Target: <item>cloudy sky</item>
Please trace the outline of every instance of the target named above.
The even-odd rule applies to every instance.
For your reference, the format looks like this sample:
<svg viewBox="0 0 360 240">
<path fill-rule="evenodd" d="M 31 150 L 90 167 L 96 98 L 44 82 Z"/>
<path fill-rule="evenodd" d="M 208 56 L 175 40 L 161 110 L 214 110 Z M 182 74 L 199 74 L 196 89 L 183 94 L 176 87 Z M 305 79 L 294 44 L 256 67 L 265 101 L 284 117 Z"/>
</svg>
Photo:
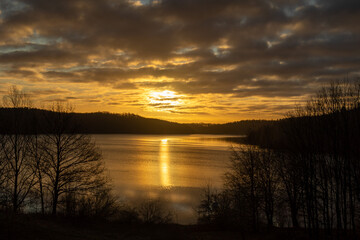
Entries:
<svg viewBox="0 0 360 240">
<path fill-rule="evenodd" d="M 10 85 L 15 85 L 32 95 L 38 106 L 44 106 L 52 101 L 68 101 L 75 105 L 77 112 L 109 111 L 121 113 L 126 112 L 180 122 L 224 122 L 245 119 L 278 119 L 296 104 L 303 102 L 321 86 L 334 79 L 353 78 L 360 77 L 360 0 L 354 0 L 152 0 L 0 0 L 0 95 L 5 93 Z"/>
</svg>

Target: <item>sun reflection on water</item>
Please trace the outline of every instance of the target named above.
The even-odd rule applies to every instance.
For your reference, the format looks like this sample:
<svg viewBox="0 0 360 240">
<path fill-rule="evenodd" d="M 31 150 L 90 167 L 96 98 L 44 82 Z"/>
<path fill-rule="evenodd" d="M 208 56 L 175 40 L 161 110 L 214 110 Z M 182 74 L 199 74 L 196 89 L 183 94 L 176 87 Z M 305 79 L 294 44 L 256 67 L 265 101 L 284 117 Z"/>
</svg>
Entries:
<svg viewBox="0 0 360 240">
<path fill-rule="evenodd" d="M 162 187 L 167 187 L 165 188 L 171 187 L 170 175 L 169 170 L 169 158 L 168 143 L 168 139 L 162 139 L 160 143 L 160 171 L 161 183 Z"/>
</svg>

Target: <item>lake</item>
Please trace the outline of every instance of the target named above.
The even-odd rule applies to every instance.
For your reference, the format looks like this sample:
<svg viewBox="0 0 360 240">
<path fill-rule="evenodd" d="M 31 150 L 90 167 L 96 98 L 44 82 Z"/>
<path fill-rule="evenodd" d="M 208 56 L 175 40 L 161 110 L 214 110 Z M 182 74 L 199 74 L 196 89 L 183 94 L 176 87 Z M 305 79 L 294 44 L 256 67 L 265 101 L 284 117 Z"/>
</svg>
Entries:
<svg viewBox="0 0 360 240">
<path fill-rule="evenodd" d="M 130 204 L 138 204 L 145 200 L 152 199 L 160 199 L 175 215 L 175 222 L 183 224 L 189 224 L 196 223 L 196 208 L 199 204 L 203 193 L 203 189 L 209 184 L 215 188 L 220 189 L 223 182 L 222 178 L 224 174 L 228 169 L 232 143 L 227 140 L 236 136 L 222 135 L 143 135 L 115 134 L 113 135 L 94 135 L 94 139 L 101 150 L 110 176 L 112 180 L 114 191 L 121 199 Z"/>
</svg>

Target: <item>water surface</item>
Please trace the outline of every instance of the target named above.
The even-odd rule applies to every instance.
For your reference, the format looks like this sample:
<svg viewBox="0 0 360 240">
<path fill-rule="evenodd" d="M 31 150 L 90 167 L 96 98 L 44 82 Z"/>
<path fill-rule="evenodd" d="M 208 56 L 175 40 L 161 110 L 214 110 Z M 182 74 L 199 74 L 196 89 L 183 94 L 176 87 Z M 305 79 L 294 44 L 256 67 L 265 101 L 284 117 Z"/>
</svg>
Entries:
<svg viewBox="0 0 360 240">
<path fill-rule="evenodd" d="M 195 210 L 200 201 L 203 188 L 208 184 L 216 188 L 221 188 L 222 184 L 222 177 L 228 167 L 232 143 L 228 141 L 229 135 L 138 135 L 117 134 L 113 135 L 94 135 L 95 141 L 102 151 L 113 185 L 116 194 L 127 202 L 135 204 L 139 203 L 145 199 L 156 198 L 160 198 L 175 214 L 177 223 L 188 224 L 196 222 L 196 214 Z"/>
</svg>

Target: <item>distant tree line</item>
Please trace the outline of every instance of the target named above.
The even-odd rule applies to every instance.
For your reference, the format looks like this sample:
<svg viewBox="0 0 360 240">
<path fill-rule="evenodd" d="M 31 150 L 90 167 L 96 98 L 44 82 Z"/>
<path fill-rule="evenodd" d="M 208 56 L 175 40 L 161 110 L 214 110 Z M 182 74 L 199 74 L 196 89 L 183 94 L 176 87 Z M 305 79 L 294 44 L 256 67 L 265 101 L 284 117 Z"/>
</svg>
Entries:
<svg viewBox="0 0 360 240">
<path fill-rule="evenodd" d="M 89 113 L 85 113 L 63 112 L 63 115 L 69 115 L 73 122 L 78 123 L 77 127 L 73 129 L 76 133 L 91 134 L 177 134 L 233 134 L 246 135 L 252 130 L 262 127 L 272 121 L 260 120 L 246 120 L 222 124 L 184 124 L 156 119 L 146 118 L 133 114 L 119 114 L 103 112 Z M 26 128 L 22 128 L 20 132 L 29 134 L 36 133 L 45 133 L 53 130 L 41 127 L 46 119 L 42 118 L 45 114 L 46 116 L 57 115 L 52 111 L 42 109 L 18 107 L 15 108 L 6 106 L 0 109 L 0 118 L 6 122 L 2 124 L 13 124 L 10 120 L 13 115 L 20 114 L 14 112 L 22 112 L 24 121 L 31 122 Z M 4 127 L 0 129 L 0 133 L 12 133 L 13 128 L 9 127 Z M 39 119 L 34 122 L 33 119 Z"/>
<path fill-rule="evenodd" d="M 209 188 L 205 191 L 205 196 L 199 208 L 199 222 L 233 225 L 251 228 L 256 231 L 265 226 L 269 228 L 275 225 L 280 226 L 302 227 L 308 229 L 311 238 L 318 238 L 322 235 L 356 237 L 360 228 L 360 85 L 359 81 L 352 83 L 348 81 L 338 81 L 322 89 L 304 106 L 298 107 L 284 119 L 270 123 L 250 132 L 247 138 L 249 145 L 242 145 L 234 149 L 231 161 L 231 169 L 225 176 L 224 190 L 220 192 L 215 192 Z"/>
</svg>

